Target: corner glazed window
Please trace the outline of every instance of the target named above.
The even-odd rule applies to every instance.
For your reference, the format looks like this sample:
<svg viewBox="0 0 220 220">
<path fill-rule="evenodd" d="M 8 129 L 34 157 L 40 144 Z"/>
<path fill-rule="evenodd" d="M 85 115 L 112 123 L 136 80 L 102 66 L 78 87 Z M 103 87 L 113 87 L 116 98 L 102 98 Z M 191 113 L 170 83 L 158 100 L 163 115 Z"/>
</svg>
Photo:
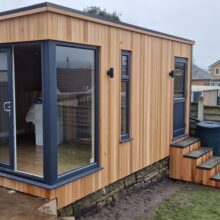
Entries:
<svg viewBox="0 0 220 220">
<path fill-rule="evenodd" d="M 121 58 L 121 118 L 121 141 L 124 141 L 130 138 L 130 114 L 130 70 L 131 66 L 130 64 L 131 56 L 130 52 L 126 51 L 122 51 Z"/>
<path fill-rule="evenodd" d="M 56 46 L 56 62 L 57 84 L 57 123 L 58 167 L 58 175 L 60 175 L 91 164 L 95 162 L 95 67 L 96 69 L 95 60 L 96 50 L 82 47 Z"/>
</svg>

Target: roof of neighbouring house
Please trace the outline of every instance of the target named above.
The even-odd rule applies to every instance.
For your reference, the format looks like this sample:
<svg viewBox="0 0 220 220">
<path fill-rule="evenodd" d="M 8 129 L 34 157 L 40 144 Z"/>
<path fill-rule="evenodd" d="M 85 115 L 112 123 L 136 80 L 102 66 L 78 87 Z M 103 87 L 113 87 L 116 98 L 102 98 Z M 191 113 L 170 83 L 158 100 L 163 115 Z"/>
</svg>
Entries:
<svg viewBox="0 0 220 220">
<path fill-rule="evenodd" d="M 219 60 L 215 62 L 209 66 L 209 70 L 215 66 L 216 65 L 220 63 L 220 60 Z"/>
<path fill-rule="evenodd" d="M 192 80 L 211 80 L 215 78 L 207 71 L 206 71 L 203 69 L 194 64 L 192 64 Z"/>
<path fill-rule="evenodd" d="M 211 91 L 220 90 L 220 86 L 206 86 L 192 85 L 192 87 L 191 91 L 194 92 Z"/>
<path fill-rule="evenodd" d="M 193 44 L 195 43 L 195 41 L 188 39 L 160 32 L 138 26 L 131 24 L 123 22 L 117 21 L 111 20 L 113 19 L 106 18 L 102 16 L 88 14 L 88 13 L 59 5 L 53 3 L 47 2 L 43 3 L 42 3 L 29 6 L 11 10 L 7 11 L 0 12 L 0 18 L 1 20 L 1 16 L 5 16 L 12 15 L 17 13 L 19 14 L 26 11 L 43 8 L 46 8 L 46 10 L 50 10 L 50 8 L 63 11 L 72 13 L 77 14 L 83 16 L 89 17 L 94 19 L 98 19 L 99 21 L 108 22 L 111 24 L 119 25 L 129 28 L 135 29 L 137 30 L 146 32 L 151 33 L 155 35 L 161 35 L 165 37 L 172 38 L 177 40 L 184 41 L 188 43 Z"/>
</svg>

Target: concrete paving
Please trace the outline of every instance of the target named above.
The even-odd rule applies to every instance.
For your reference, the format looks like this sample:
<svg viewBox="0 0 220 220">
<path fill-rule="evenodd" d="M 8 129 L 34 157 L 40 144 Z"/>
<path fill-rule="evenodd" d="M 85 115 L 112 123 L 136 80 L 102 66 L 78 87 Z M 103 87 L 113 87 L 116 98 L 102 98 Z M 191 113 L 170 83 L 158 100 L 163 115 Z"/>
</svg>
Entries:
<svg viewBox="0 0 220 220">
<path fill-rule="evenodd" d="M 48 206 L 54 206 L 54 203 L 49 202 L 46 200 L 40 198 L 25 194 L 17 192 L 0 187 L 0 220 L 50 220 L 54 220 L 58 219 L 55 212 L 54 211 L 50 211 L 51 207 Z"/>
</svg>

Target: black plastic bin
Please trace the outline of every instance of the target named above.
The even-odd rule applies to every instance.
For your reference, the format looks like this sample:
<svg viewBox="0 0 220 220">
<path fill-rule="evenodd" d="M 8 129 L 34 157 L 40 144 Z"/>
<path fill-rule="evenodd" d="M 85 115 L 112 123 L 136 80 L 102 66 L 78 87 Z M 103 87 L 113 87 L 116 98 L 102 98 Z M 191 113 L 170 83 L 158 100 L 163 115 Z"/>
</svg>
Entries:
<svg viewBox="0 0 220 220">
<path fill-rule="evenodd" d="M 210 121 L 203 121 L 198 123 L 197 124 L 197 134 L 201 141 L 202 146 L 207 147 L 209 147 L 213 149 L 213 155 L 218 156 L 220 156 L 220 122 Z"/>
</svg>

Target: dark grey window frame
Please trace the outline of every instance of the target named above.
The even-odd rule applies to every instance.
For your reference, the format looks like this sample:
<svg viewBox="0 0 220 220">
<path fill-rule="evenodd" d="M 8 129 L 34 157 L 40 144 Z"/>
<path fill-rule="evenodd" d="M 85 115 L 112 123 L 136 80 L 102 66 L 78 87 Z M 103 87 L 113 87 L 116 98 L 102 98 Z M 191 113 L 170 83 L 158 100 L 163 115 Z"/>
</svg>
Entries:
<svg viewBox="0 0 220 220">
<path fill-rule="evenodd" d="M 121 134 L 120 135 L 120 142 L 126 142 L 131 140 L 132 139 L 130 135 L 130 97 L 131 99 L 130 95 L 131 91 L 130 93 L 131 88 L 130 84 L 131 78 L 131 51 L 123 50 L 121 52 L 121 83 L 124 82 L 126 82 L 128 85 L 126 97 L 126 132 L 127 130 L 126 134 Z M 127 75 L 123 75 L 122 72 L 123 65 L 122 64 L 122 58 L 123 56 L 127 56 L 128 64 L 127 69 L 128 67 L 128 70 Z M 120 103 L 120 118 L 123 118 L 121 116 L 121 101 Z M 120 122 L 120 128 L 121 128 L 122 124 L 121 119 Z M 121 90 L 120 92 L 120 99 L 121 97 Z M 121 129 L 120 129 L 120 133 L 121 133 Z"/>
<path fill-rule="evenodd" d="M 11 48 L 15 46 L 23 46 L 40 45 L 41 47 L 42 92 L 44 101 L 43 108 L 43 127 L 44 125 L 43 136 L 44 145 L 43 154 L 43 178 L 29 174 L 18 172 L 14 170 L 6 169 L 4 167 L 0 167 L 0 176 L 42 187 L 48 189 L 52 189 L 95 172 L 96 172 L 102 169 L 99 165 L 99 47 L 72 43 L 68 43 L 59 41 L 46 40 L 44 41 L 23 42 L 17 43 L 8 43 L 0 44 L 0 48 L 7 47 Z M 56 46 L 63 46 L 81 48 L 93 50 L 95 51 L 95 162 L 86 166 L 58 176 L 57 169 L 57 144 L 56 140 L 57 134 L 57 126 L 56 122 L 57 116 L 57 99 L 56 88 L 57 84 L 56 77 Z"/>
<path fill-rule="evenodd" d="M 184 64 L 184 71 L 185 69 L 184 76 L 184 80 L 183 84 L 184 92 L 183 97 L 175 99 L 174 93 L 174 89 L 173 92 L 173 100 L 174 104 L 176 103 L 180 103 L 182 99 L 185 103 L 184 112 L 184 129 L 176 132 L 175 134 L 173 130 L 173 140 L 177 139 L 185 135 L 186 131 L 186 107 L 187 93 L 187 89 L 186 84 L 188 79 L 187 78 L 188 59 L 184 57 L 180 57 L 174 56 L 174 71 L 176 67 L 176 63 L 179 63 Z M 173 111 L 173 124 L 175 120 L 174 113 L 174 109 Z M 174 123 L 173 126 L 174 128 Z"/>
<path fill-rule="evenodd" d="M 56 64 L 56 46 L 61 46 L 65 47 L 74 48 L 84 49 L 93 50 L 95 55 L 95 162 L 86 166 L 70 171 L 60 175 L 57 174 L 57 179 L 59 181 L 67 179 L 65 178 L 70 178 L 75 175 L 75 176 L 80 174 L 86 172 L 91 169 L 97 168 L 99 163 L 99 128 L 99 95 L 99 70 L 98 72 L 99 66 L 99 51 L 98 47 L 71 43 L 55 41 L 53 42 L 55 50 L 54 57 L 54 61 Z M 56 96 L 55 103 L 55 107 L 54 111 L 56 115 L 56 119 L 57 117 L 57 101 L 56 88 L 54 88 L 54 93 Z M 57 83 L 57 80 L 56 75 L 57 77 L 56 70 L 56 65 L 52 65 L 55 66 L 55 71 L 53 74 L 55 77 L 55 83 L 53 83 L 56 87 Z M 58 164 L 57 161 L 57 155 L 56 157 L 56 169 Z M 56 133 L 56 138 L 57 136 L 57 130 L 53 132 Z M 55 129 L 56 128 L 58 126 L 54 125 Z M 54 142 L 56 142 L 56 139 L 54 139 Z M 57 173 L 57 169 L 56 172 Z"/>
</svg>

